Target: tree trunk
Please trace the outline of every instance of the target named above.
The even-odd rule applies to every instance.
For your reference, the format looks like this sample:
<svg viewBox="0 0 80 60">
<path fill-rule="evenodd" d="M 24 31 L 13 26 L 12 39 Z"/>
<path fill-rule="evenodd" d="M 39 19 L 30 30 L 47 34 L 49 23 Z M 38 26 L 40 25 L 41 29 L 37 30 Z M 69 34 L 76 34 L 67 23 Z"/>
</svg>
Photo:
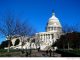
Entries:
<svg viewBox="0 0 80 60">
<path fill-rule="evenodd" d="M 63 42 L 63 49 L 65 49 L 65 44 Z"/>
<path fill-rule="evenodd" d="M 9 36 L 8 47 L 8 51 L 6 52 L 10 52 L 10 46 L 11 36 Z"/>
<path fill-rule="evenodd" d="M 23 46 L 24 44 L 23 40 L 23 36 L 21 36 L 21 42 L 22 42 L 21 46 L 21 50 L 23 50 Z"/>
<path fill-rule="evenodd" d="M 31 46 L 31 41 L 30 44 L 30 57 L 31 55 L 31 51 L 32 53 Z"/>
<path fill-rule="evenodd" d="M 8 42 L 8 51 L 6 52 L 10 52 L 10 39 Z"/>
<path fill-rule="evenodd" d="M 69 41 L 68 43 L 68 51 L 69 49 Z"/>
</svg>

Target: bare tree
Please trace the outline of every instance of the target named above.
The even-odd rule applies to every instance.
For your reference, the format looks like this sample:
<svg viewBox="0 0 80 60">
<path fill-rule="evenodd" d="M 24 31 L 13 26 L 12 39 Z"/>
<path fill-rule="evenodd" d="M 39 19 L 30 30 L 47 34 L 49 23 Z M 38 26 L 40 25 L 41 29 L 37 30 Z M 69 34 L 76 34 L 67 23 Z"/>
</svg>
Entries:
<svg viewBox="0 0 80 60">
<path fill-rule="evenodd" d="M 16 20 L 15 33 L 15 34 L 20 36 L 21 37 L 22 47 L 23 50 L 24 41 L 24 37 L 26 36 L 29 37 L 35 34 L 35 33 L 34 29 L 30 26 L 29 25 L 29 24 L 24 22 L 22 23 L 18 20 Z"/>
<path fill-rule="evenodd" d="M 0 23 L 1 23 L 0 28 L 0 33 L 4 35 L 9 41 L 11 40 L 13 36 L 15 36 L 19 35 L 21 38 L 22 43 L 23 42 L 23 38 L 21 37 L 25 36 L 29 36 L 34 34 L 33 30 L 32 29 L 28 24 L 24 23 L 21 22 L 20 19 L 15 19 L 11 16 L 6 17 L 8 18 L 3 19 Z M 8 44 L 8 53 L 9 51 L 10 45 L 10 41 Z M 32 32 L 33 32 L 33 33 L 32 34 Z"/>
<path fill-rule="evenodd" d="M 0 22 L 2 23 L 0 26 L 0 33 L 2 34 L 9 40 L 8 45 L 8 51 L 9 53 L 10 41 L 11 40 L 13 33 L 14 35 L 14 22 L 13 24 L 14 20 L 12 17 L 8 16 L 7 18 Z"/>
<path fill-rule="evenodd" d="M 71 26 L 70 27 L 67 23 L 66 25 L 64 25 L 62 29 L 64 33 L 69 33 L 74 32 L 78 32 L 80 26 L 76 24 L 75 24 Z"/>
</svg>

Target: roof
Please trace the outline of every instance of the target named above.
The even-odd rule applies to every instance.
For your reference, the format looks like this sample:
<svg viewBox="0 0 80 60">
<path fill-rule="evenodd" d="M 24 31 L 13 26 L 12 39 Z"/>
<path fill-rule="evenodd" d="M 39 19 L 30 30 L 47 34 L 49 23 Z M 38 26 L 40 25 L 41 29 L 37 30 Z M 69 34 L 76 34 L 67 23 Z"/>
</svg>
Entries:
<svg viewBox="0 0 80 60">
<path fill-rule="evenodd" d="M 51 25 L 55 27 L 62 27 L 59 21 L 59 20 L 55 15 L 55 13 L 52 13 L 52 15 L 49 19 L 48 24 L 48 26 L 52 26 Z"/>
</svg>

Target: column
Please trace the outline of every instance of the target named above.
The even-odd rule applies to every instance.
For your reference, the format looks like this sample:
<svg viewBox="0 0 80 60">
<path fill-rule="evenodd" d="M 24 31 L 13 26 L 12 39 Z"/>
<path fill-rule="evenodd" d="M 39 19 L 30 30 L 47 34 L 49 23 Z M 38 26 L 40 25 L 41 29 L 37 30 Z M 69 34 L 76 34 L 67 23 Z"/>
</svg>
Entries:
<svg viewBox="0 0 80 60">
<path fill-rule="evenodd" d="M 46 34 L 46 43 L 48 39 L 48 34 Z"/>
<path fill-rule="evenodd" d="M 53 38 L 53 34 L 51 34 L 52 40 Z"/>
<path fill-rule="evenodd" d="M 42 40 L 42 35 L 40 33 L 40 40 Z"/>
<path fill-rule="evenodd" d="M 44 43 L 45 41 L 45 33 L 44 35 Z"/>
<path fill-rule="evenodd" d="M 49 39 L 49 34 L 47 34 L 47 43 Z"/>
<path fill-rule="evenodd" d="M 44 41 L 44 34 L 42 34 L 42 41 Z"/>
<path fill-rule="evenodd" d="M 51 33 L 50 35 L 50 41 L 52 38 Z"/>
<path fill-rule="evenodd" d="M 56 37 L 57 37 L 55 32 L 54 35 L 54 43 L 56 41 Z"/>
<path fill-rule="evenodd" d="M 50 44 L 51 46 L 52 35 L 50 33 Z"/>
<path fill-rule="evenodd" d="M 47 39 L 46 37 L 47 37 L 45 33 L 45 43 Z"/>
<path fill-rule="evenodd" d="M 44 33 L 44 43 L 45 41 L 46 43 L 45 39 L 46 40 L 45 36 L 46 37 Z"/>
</svg>

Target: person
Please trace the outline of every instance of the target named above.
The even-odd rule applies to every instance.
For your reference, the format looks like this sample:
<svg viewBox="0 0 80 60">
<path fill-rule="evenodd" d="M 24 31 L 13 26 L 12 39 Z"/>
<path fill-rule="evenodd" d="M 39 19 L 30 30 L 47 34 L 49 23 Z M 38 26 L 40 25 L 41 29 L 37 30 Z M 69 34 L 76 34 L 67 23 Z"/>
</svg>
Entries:
<svg viewBox="0 0 80 60">
<path fill-rule="evenodd" d="M 49 53 L 50 53 L 50 57 L 51 57 L 52 51 L 50 48 Z"/>
<path fill-rule="evenodd" d="M 48 54 L 48 50 L 46 50 L 46 54 Z"/>
</svg>

